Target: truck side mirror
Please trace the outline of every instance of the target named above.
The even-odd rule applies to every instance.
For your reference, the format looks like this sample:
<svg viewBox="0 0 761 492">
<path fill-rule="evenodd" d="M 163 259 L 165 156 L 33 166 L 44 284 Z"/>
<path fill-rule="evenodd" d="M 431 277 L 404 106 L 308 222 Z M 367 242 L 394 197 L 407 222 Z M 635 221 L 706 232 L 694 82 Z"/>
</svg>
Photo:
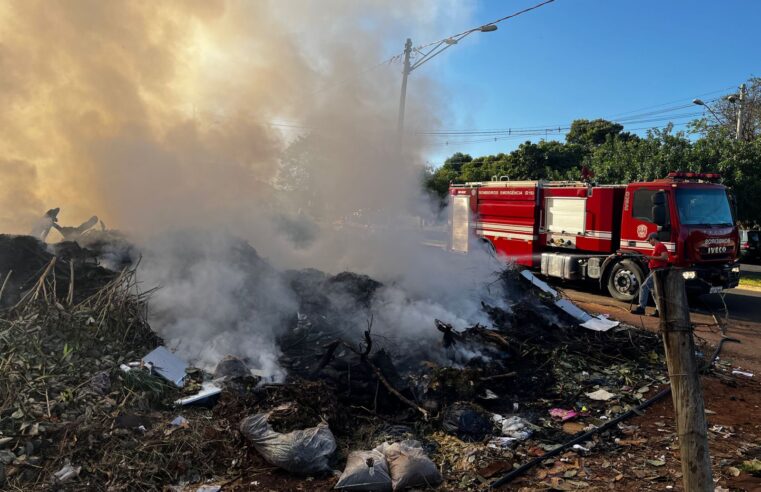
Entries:
<svg viewBox="0 0 761 492">
<path fill-rule="evenodd" d="M 653 205 L 652 210 L 652 215 L 653 221 L 656 225 L 661 226 L 665 226 L 667 222 L 666 221 L 666 208 L 662 203 L 657 205 Z"/>
<path fill-rule="evenodd" d="M 737 204 L 736 197 L 734 193 L 730 191 L 728 191 L 728 195 L 732 214 L 735 222 L 737 221 Z"/>
<path fill-rule="evenodd" d="M 652 205 L 657 206 L 664 206 L 666 202 L 666 200 L 665 193 L 662 191 L 658 191 L 652 195 L 651 200 Z"/>
</svg>

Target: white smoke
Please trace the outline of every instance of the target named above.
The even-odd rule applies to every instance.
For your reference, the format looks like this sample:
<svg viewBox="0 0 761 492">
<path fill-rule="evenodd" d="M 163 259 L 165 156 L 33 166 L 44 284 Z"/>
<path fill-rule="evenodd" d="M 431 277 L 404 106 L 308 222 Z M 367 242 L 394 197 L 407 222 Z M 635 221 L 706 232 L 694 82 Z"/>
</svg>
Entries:
<svg viewBox="0 0 761 492">
<path fill-rule="evenodd" d="M 277 339 L 295 314 L 297 301 L 268 267 L 247 264 L 234 237 L 245 239 L 277 270 L 313 267 L 333 274 L 346 270 L 367 274 L 386 284 L 373 305 L 376 332 L 405 343 L 425 344 L 439 338 L 431 323 L 436 316 L 459 326 L 483 320 L 479 303 L 497 265 L 488 255 L 452 256 L 421 244 L 430 238 L 415 224 L 432 211 L 419 186 L 427 148 L 409 133 L 399 149 L 396 122 L 401 67 L 398 60 L 387 65 L 374 64 L 400 51 L 407 36 L 418 42 L 433 40 L 472 24 L 470 2 L 427 0 L 404 5 L 377 0 L 273 1 L 251 2 L 215 0 L 172 3 L 76 1 L 59 3 L 31 0 L 0 5 L 0 104 L 0 154 L 0 204 L 18 204 L 16 212 L 0 211 L 0 228 L 25 233 L 34 211 L 60 206 L 64 221 L 77 223 L 95 213 L 110 226 L 131 232 L 145 253 L 141 274 L 146 286 L 160 285 L 152 303 L 152 324 L 184 358 L 209 366 L 226 353 L 247 357 L 256 368 L 279 375 Z M 410 79 L 407 110 L 407 127 L 434 128 L 447 117 L 446 95 L 423 70 Z"/>
</svg>

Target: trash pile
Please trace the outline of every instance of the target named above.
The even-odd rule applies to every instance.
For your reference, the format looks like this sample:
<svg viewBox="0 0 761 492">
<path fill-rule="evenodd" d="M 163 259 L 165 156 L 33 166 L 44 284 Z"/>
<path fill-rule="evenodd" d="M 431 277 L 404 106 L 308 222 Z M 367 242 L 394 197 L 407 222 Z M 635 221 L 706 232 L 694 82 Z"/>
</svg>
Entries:
<svg viewBox="0 0 761 492">
<path fill-rule="evenodd" d="M 490 322 L 456 330 L 447 320 L 433 320 L 418 329 L 438 334 L 435 359 L 402 351 L 372 331 L 372 299 L 383 285 L 370 277 L 347 272 L 332 276 L 315 270 L 282 272 L 283 281 L 299 296 L 299 309 L 278 341 L 288 378 L 277 384 L 260 377 L 234 354 L 221 360 L 214 371 L 203 371 L 173 354 L 147 323 L 151 291 L 141 292 L 133 266 L 112 272 L 91 259 L 100 255 L 82 247 L 83 254 L 60 256 L 32 237 L 0 237 L 0 300 L 0 486 L 26 490 L 45 490 L 60 486 L 70 490 L 200 490 L 292 489 L 307 479 L 312 490 L 400 490 L 438 485 L 441 490 L 482 489 L 512 469 L 579 436 L 589 436 L 569 449 L 581 455 L 606 449 L 614 439 L 590 432 L 646 401 L 666 381 L 658 336 L 622 326 L 609 326 L 602 330 L 579 328 L 579 321 L 556 306 L 557 298 L 529 287 L 517 272 L 506 270 L 498 280 L 515 294 L 500 305 L 481 305 Z M 344 328 L 361 320 L 367 323 L 361 330 Z M 335 298 L 352 301 L 337 306 Z"/>
</svg>

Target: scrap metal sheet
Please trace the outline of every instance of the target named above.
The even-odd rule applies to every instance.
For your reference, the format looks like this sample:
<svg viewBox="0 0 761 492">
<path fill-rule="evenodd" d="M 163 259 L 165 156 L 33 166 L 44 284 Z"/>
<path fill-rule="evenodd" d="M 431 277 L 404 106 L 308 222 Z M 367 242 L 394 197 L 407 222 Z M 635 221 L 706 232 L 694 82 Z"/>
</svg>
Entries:
<svg viewBox="0 0 761 492">
<path fill-rule="evenodd" d="M 595 331 L 606 331 L 619 325 L 619 322 L 611 320 L 601 316 L 593 316 L 577 306 L 570 300 L 561 298 L 559 293 L 545 282 L 538 278 L 531 272 L 527 270 L 523 270 L 520 274 L 534 286 L 553 297 L 553 302 L 558 308 L 577 320 L 582 327 Z"/>
</svg>

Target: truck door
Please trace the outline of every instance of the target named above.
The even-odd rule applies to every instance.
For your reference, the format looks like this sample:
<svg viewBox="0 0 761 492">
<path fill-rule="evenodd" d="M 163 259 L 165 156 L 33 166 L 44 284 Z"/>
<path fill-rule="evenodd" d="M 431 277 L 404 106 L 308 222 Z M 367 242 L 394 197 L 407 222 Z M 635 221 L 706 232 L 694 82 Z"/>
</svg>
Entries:
<svg viewBox="0 0 761 492">
<path fill-rule="evenodd" d="M 627 191 L 624 206 L 624 215 L 621 233 L 621 249 L 632 249 L 648 253 L 653 249 L 647 242 L 647 236 L 653 232 L 657 232 L 660 240 L 665 244 L 672 254 L 675 250 L 675 244 L 671 242 L 671 217 L 670 192 L 660 187 L 638 187 Z"/>
</svg>

